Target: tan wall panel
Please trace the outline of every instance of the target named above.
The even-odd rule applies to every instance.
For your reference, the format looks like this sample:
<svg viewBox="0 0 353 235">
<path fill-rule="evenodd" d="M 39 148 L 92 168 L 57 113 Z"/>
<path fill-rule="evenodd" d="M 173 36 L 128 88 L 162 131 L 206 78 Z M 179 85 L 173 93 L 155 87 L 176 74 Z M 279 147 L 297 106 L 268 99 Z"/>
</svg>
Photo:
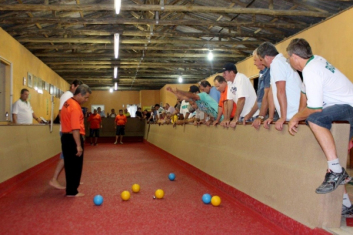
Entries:
<svg viewBox="0 0 353 235">
<path fill-rule="evenodd" d="M 239 125 L 235 130 L 202 126 L 196 127 L 190 125 L 173 127 L 169 125 L 162 126 L 152 125 L 146 127 L 145 138 L 151 143 L 231 186 L 309 227 L 339 227 L 343 190 L 343 185 L 332 193 L 324 195 L 315 194 L 315 189 L 322 183 L 327 165 L 326 160 L 322 151 L 311 131 L 306 125 L 300 125 L 298 134 L 294 137 L 288 134 L 287 128 L 281 132 L 276 131 L 272 126 L 270 131 L 264 129 L 256 130 L 252 127 Z M 335 124 L 332 129 L 337 143 L 338 154 L 341 164 L 346 165 L 349 125 L 345 124 Z"/>
<path fill-rule="evenodd" d="M 23 77 L 27 77 L 28 72 L 55 86 L 64 91 L 68 90 L 69 84 L 53 71 L 39 59 L 1 28 L 0 29 L 0 57 L 1 57 L 13 64 L 13 103 L 19 99 L 21 89 L 26 88 L 30 91 L 30 101 L 34 111 L 37 116 L 41 116 L 49 120 L 51 111 L 50 96 L 48 91 L 43 91 L 43 94 L 40 94 L 32 88 L 23 85 Z M 59 104 L 59 99 L 55 98 L 54 118 L 58 114 Z M 10 110 L 8 110 L 9 114 Z"/>
<path fill-rule="evenodd" d="M 112 93 L 108 91 L 92 91 L 92 93 L 89 98 L 88 102 L 84 103 L 81 107 L 87 107 L 91 112 L 91 105 L 101 104 L 105 105 L 105 113 L 109 112 L 110 114 L 111 109 L 114 108 L 117 114 L 119 109 L 124 109 L 123 106 L 124 105 L 125 109 L 127 104 L 131 105 L 136 104 L 137 106 L 140 102 L 140 98 L 139 91 L 116 91 Z"/>
<path fill-rule="evenodd" d="M 52 134 L 49 130 L 49 126 L 35 125 L 32 126 L 28 125 L 20 125 L 16 126 L 0 126 L 0 164 L 1 168 L 0 173 L 0 183 L 5 181 L 10 178 L 15 176 L 32 167 L 52 157 L 61 152 L 61 147 L 59 131 L 59 125 L 54 125 Z"/>
<path fill-rule="evenodd" d="M 140 93 L 140 101 L 141 107 L 148 106 L 152 106 L 158 103 L 159 105 L 160 101 L 160 90 L 141 90 Z"/>
</svg>

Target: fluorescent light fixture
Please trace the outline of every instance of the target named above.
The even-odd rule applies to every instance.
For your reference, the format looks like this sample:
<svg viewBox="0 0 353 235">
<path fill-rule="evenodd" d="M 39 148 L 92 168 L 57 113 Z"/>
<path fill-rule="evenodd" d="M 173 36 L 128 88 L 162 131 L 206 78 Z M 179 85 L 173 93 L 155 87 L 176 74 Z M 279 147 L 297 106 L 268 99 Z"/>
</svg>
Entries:
<svg viewBox="0 0 353 235">
<path fill-rule="evenodd" d="M 117 14 L 121 13 L 120 12 L 121 6 L 121 0 L 114 0 L 114 5 L 116 13 Z"/>
<path fill-rule="evenodd" d="M 114 36 L 114 48 L 115 58 L 117 59 L 119 55 L 119 37 L 120 37 L 119 33 L 115 33 Z"/>
<path fill-rule="evenodd" d="M 184 82 L 183 81 L 183 80 L 182 76 L 179 76 L 178 81 L 180 83 Z"/>
<path fill-rule="evenodd" d="M 109 91 L 111 94 L 113 92 L 113 88 L 110 88 Z"/>
<path fill-rule="evenodd" d="M 208 60 L 211 61 L 212 61 L 214 56 L 213 55 L 212 51 L 209 51 L 208 56 Z"/>
<path fill-rule="evenodd" d="M 116 81 L 114 84 L 114 90 L 118 90 L 118 83 Z"/>
<path fill-rule="evenodd" d="M 118 68 L 116 65 L 114 68 L 114 78 L 115 80 L 118 76 Z"/>
<path fill-rule="evenodd" d="M 159 13 L 160 12 L 156 11 L 155 17 L 156 21 L 156 24 L 159 24 Z"/>
</svg>

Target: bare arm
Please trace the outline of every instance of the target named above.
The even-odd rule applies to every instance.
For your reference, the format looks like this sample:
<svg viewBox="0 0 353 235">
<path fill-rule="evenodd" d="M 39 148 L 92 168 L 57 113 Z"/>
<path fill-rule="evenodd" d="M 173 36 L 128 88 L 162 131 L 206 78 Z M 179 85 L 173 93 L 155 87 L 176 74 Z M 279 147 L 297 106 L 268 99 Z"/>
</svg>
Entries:
<svg viewBox="0 0 353 235">
<path fill-rule="evenodd" d="M 260 113 L 259 111 L 259 116 L 265 117 L 268 111 L 269 107 L 269 101 L 268 103 L 269 97 L 267 96 L 272 95 L 272 93 L 270 95 L 270 91 L 270 88 L 265 88 L 264 91 L 264 95 L 261 104 Z M 259 129 L 262 121 L 260 118 L 258 118 L 253 121 L 252 126 L 256 127 L 255 128 L 255 129 Z"/>
<path fill-rule="evenodd" d="M 269 129 L 269 125 L 273 120 L 275 111 L 275 107 L 273 97 L 272 89 L 270 86 L 268 93 L 268 97 L 267 95 L 268 99 L 269 113 L 269 117 L 268 119 L 264 121 L 264 127 L 265 129 Z"/>
<path fill-rule="evenodd" d="M 304 120 L 309 116 L 314 113 L 318 112 L 322 112 L 322 109 L 310 109 L 306 107 L 293 116 L 288 125 L 288 130 L 291 135 L 294 135 L 296 132 L 297 134 L 298 122 Z"/>
<path fill-rule="evenodd" d="M 75 141 L 77 150 L 77 152 L 76 156 L 80 157 L 82 154 L 83 150 L 81 146 L 80 134 L 79 130 L 73 130 L 72 133 L 73 133 L 73 137 Z"/>
<path fill-rule="evenodd" d="M 35 120 L 39 123 L 42 123 L 42 119 L 41 121 L 34 113 L 33 111 L 32 115 Z"/>
<path fill-rule="evenodd" d="M 12 114 L 12 119 L 14 124 L 17 124 L 17 114 Z"/>
<path fill-rule="evenodd" d="M 305 94 L 301 92 L 300 101 L 299 112 L 306 108 L 307 104 L 307 99 L 306 94 Z"/>
<path fill-rule="evenodd" d="M 285 90 L 286 82 L 284 81 L 278 81 L 280 82 L 276 82 L 277 92 L 277 97 L 280 107 L 281 114 L 281 118 L 280 119 L 276 121 L 275 128 L 279 131 L 281 131 L 283 128 L 283 124 L 286 120 L 287 116 L 287 105 L 286 88 Z"/>
<path fill-rule="evenodd" d="M 237 108 L 235 116 L 236 123 L 239 120 L 240 116 L 245 104 L 245 97 L 240 97 L 242 98 L 238 98 L 237 104 Z"/>
</svg>

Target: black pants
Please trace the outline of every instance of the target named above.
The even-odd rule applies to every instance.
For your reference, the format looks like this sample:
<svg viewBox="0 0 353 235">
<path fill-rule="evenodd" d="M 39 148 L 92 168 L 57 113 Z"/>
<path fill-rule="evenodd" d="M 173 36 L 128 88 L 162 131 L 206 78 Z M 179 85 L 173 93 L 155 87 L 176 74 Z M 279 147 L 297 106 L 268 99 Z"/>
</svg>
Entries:
<svg viewBox="0 0 353 235">
<path fill-rule="evenodd" d="M 80 184 L 81 174 L 82 173 L 83 159 L 84 151 L 83 151 L 81 156 L 80 157 L 76 156 L 77 152 L 76 143 L 74 139 L 72 134 L 63 134 L 61 138 L 62 148 L 62 152 L 64 156 L 65 173 L 66 179 L 66 195 L 76 195 L 78 192 L 78 188 Z M 82 148 L 83 150 L 83 139 L 81 135 L 80 139 Z"/>
</svg>

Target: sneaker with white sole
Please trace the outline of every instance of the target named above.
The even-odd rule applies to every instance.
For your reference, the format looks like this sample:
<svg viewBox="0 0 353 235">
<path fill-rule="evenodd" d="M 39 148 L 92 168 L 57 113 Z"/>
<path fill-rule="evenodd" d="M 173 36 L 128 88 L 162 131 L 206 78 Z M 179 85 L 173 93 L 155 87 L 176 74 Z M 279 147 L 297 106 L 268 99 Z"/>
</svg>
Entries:
<svg viewBox="0 0 353 235">
<path fill-rule="evenodd" d="M 123 142 L 120 142 L 120 144 L 123 144 Z"/>
<path fill-rule="evenodd" d="M 330 171 L 326 173 L 325 178 L 322 184 L 316 189 L 316 193 L 319 194 L 324 194 L 329 193 L 333 191 L 345 180 L 347 175 L 348 175 L 343 167 L 342 166 L 342 171 L 341 173 L 337 173 Z"/>
<path fill-rule="evenodd" d="M 115 141 L 114 144 L 115 146 L 117 143 L 117 141 Z"/>
<path fill-rule="evenodd" d="M 343 205 L 342 206 L 342 210 L 341 215 L 346 218 L 353 218 L 353 205 L 349 206 L 351 207 L 347 207 Z"/>
</svg>

